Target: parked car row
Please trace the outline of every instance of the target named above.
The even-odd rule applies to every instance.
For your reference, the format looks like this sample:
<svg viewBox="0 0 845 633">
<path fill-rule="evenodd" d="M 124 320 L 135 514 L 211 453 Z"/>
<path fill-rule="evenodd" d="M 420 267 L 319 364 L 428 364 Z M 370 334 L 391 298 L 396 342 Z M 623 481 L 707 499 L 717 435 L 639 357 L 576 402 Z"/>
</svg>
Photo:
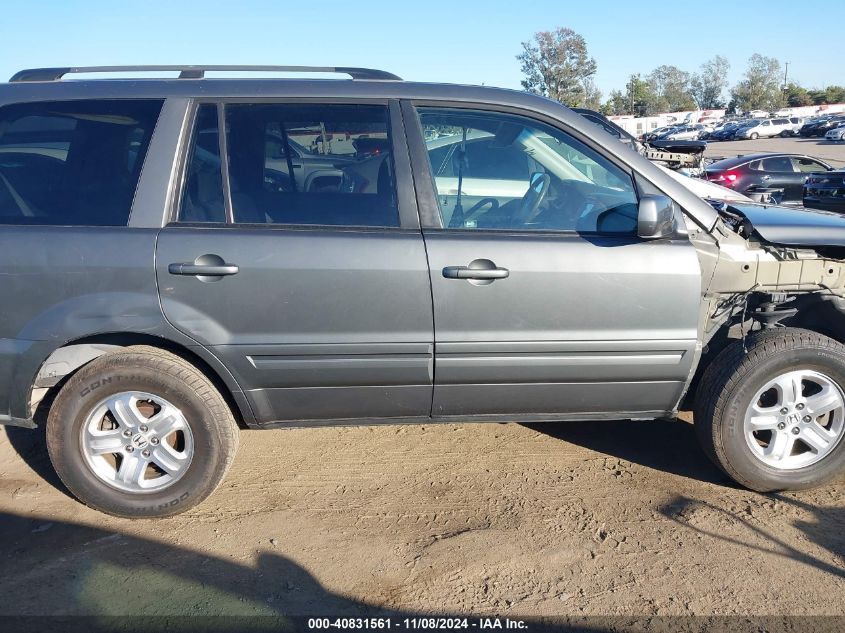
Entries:
<svg viewBox="0 0 845 633">
<path fill-rule="evenodd" d="M 801 117 L 775 117 L 763 119 L 756 118 L 728 121 L 713 129 L 705 138 L 709 140 L 755 140 L 759 138 L 786 137 L 797 135 L 806 121 Z"/>
<path fill-rule="evenodd" d="M 812 118 L 807 120 L 799 130 L 799 135 L 806 138 L 813 137 L 827 137 L 828 132 L 836 130 L 845 125 L 845 113 L 836 113 L 838 114 L 826 115 Z M 838 132 L 832 140 L 842 140 L 842 133 Z"/>
</svg>

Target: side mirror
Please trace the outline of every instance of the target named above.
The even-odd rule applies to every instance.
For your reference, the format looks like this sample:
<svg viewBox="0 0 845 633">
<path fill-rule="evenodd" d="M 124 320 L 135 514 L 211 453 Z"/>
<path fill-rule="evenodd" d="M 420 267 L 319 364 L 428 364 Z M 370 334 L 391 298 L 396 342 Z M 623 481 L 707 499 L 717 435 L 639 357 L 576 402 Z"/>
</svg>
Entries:
<svg viewBox="0 0 845 633">
<path fill-rule="evenodd" d="M 646 239 L 656 239 L 671 236 L 674 232 L 674 209 L 672 200 L 666 196 L 658 195 L 643 195 L 640 199 L 638 207 L 637 233 L 639 237 Z"/>
</svg>

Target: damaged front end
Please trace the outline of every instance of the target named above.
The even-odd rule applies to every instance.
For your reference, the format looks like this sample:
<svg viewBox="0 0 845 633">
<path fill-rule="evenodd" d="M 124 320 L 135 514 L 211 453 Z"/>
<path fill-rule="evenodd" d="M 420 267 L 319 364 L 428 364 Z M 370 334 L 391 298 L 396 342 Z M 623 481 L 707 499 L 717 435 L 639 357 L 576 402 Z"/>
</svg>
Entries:
<svg viewBox="0 0 845 633">
<path fill-rule="evenodd" d="M 787 326 L 808 328 L 840 340 L 845 339 L 845 218 L 835 214 L 804 209 L 737 203 L 712 202 L 722 219 L 711 234 L 695 233 L 691 236 L 699 251 L 705 273 L 701 330 L 705 346 L 721 346 L 730 339 L 742 337 L 755 330 Z"/>
</svg>

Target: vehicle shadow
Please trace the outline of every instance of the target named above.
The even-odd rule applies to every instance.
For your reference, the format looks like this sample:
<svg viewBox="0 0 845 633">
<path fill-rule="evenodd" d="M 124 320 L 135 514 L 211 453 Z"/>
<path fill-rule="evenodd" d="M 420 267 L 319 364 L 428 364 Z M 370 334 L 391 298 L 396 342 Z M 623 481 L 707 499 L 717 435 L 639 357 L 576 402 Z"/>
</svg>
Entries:
<svg viewBox="0 0 845 633">
<path fill-rule="evenodd" d="M 547 423 L 525 425 L 536 431 L 558 439 L 639 465 L 696 480 L 731 487 L 737 487 L 733 482 L 713 465 L 699 447 L 692 424 L 676 419 L 660 419 L 643 421 L 629 420 Z"/>
<path fill-rule="evenodd" d="M 0 560 L 4 560 L 4 572 L 0 580 L 0 591 L 4 597 L 0 610 L 1 615 L 95 615 L 99 616 L 144 615 L 182 615 L 299 616 L 332 614 L 337 616 L 402 615 L 400 611 L 378 608 L 328 591 L 307 571 L 286 557 L 271 553 L 258 553 L 254 567 L 120 532 L 46 518 L 32 518 L 0 512 Z M 159 520 L 164 534 L 168 520 Z"/>
<path fill-rule="evenodd" d="M 115 531 L 41 517 L 35 518 L 0 512 L 0 560 L 5 561 L 0 581 L 0 617 L 3 633 L 58 631 L 126 631 L 148 633 L 159 631 L 241 632 L 411 628 L 445 630 L 431 618 L 469 619 L 467 624 L 455 628 L 482 628 L 481 618 L 467 613 L 430 612 L 380 607 L 335 593 L 322 585 L 310 572 L 283 555 L 258 551 L 254 566 Z M 653 618 L 561 616 L 557 617 L 520 618 L 526 630 L 601 633 L 623 630 L 654 631 Z M 364 624 L 359 618 L 391 618 L 392 625 Z M 675 633 L 674 622 L 668 621 L 655 630 Z M 425 624 L 404 623 L 406 618 L 429 618 Z M 320 624 L 309 624 L 308 617 L 327 618 Z M 167 519 L 159 520 L 162 534 L 167 533 Z M 348 624 L 335 624 L 337 618 L 352 618 Z M 501 624 L 487 628 L 506 628 Z"/>
<path fill-rule="evenodd" d="M 799 529 L 808 540 L 832 553 L 842 564 L 836 565 L 820 559 L 806 552 L 800 551 L 780 538 L 768 532 L 739 512 L 718 507 L 706 501 L 679 496 L 660 508 L 661 514 L 678 524 L 706 536 L 763 553 L 798 561 L 839 578 L 845 578 L 845 530 L 845 508 L 813 506 L 781 493 L 769 493 L 765 497 L 810 512 L 813 521 L 798 520 L 792 525 Z M 720 515 L 722 519 L 718 524 L 724 527 L 717 532 L 700 527 L 688 518 L 698 510 Z M 725 534 L 724 525 L 740 525 L 751 538 L 745 539 Z M 748 542 L 755 537 L 762 540 L 765 545 Z"/>
<path fill-rule="evenodd" d="M 796 521 L 795 526 L 802 530 L 809 540 L 826 549 L 838 557 L 842 564 L 839 575 L 845 578 L 845 507 L 822 507 L 814 506 L 796 498 L 792 494 L 778 493 L 772 493 L 768 496 L 780 502 L 808 512 L 812 514 L 813 521 Z"/>
</svg>

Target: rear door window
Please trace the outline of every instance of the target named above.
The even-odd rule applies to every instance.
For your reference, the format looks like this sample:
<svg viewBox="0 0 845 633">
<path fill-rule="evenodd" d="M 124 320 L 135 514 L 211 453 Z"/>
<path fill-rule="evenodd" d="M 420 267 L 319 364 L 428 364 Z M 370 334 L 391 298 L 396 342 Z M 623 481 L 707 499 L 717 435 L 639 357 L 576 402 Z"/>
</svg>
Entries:
<svg viewBox="0 0 845 633">
<path fill-rule="evenodd" d="M 773 172 L 793 172 L 794 171 L 790 158 L 785 156 L 779 156 L 764 159 L 761 161 L 762 165 L 762 171 Z"/>
<path fill-rule="evenodd" d="M 0 108 L 0 224 L 23 224 L 79 226 L 123 226 L 127 224 L 136 187 L 152 133 L 162 106 L 162 100 L 81 100 L 16 104 Z"/>
<path fill-rule="evenodd" d="M 387 107 L 378 105 L 296 104 L 226 104 L 225 109 L 229 183 L 234 223 L 297 225 L 399 227 L 399 220 L 394 181 L 391 138 L 389 128 Z"/>
</svg>

